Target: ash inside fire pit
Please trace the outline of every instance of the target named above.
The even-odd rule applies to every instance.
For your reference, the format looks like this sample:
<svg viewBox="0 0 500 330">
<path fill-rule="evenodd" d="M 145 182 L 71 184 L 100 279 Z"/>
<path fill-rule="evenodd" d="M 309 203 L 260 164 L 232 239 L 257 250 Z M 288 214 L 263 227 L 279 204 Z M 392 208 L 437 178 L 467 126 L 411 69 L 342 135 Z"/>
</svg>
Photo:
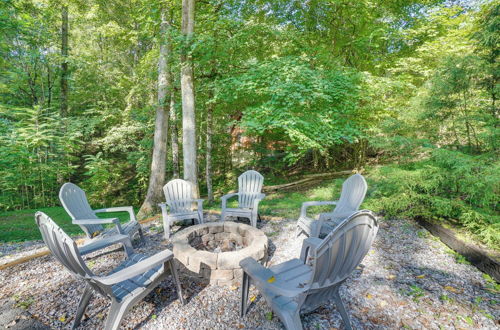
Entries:
<svg viewBox="0 0 500 330">
<path fill-rule="evenodd" d="M 238 283 L 241 279 L 242 273 L 239 262 L 245 258 L 250 257 L 261 262 L 267 261 L 267 249 L 268 243 L 267 236 L 260 230 L 245 224 L 228 222 L 214 222 L 201 224 L 189 227 L 175 235 L 172 242 L 175 258 L 185 267 L 180 269 L 185 271 L 187 275 L 201 279 L 209 280 L 211 284 L 226 285 Z"/>
<path fill-rule="evenodd" d="M 236 251 L 241 249 L 244 247 L 243 243 L 241 239 L 228 238 L 228 237 L 221 239 L 206 239 L 204 242 L 201 236 L 196 236 L 188 243 L 197 250 L 201 250 L 206 251 L 217 253 L 223 252 Z"/>
</svg>

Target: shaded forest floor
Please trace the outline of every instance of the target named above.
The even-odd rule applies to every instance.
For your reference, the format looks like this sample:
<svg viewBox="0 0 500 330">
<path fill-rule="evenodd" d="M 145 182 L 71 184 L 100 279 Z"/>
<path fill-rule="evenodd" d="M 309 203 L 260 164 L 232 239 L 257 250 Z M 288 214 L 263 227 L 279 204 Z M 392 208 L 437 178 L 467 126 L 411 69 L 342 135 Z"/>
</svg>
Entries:
<svg viewBox="0 0 500 330">
<path fill-rule="evenodd" d="M 472 328 L 492 329 L 500 326 L 499 287 L 474 267 L 465 263 L 458 258 L 442 243 L 412 221 L 401 220 L 381 221 L 379 233 L 372 249 L 360 266 L 346 283 L 341 292 L 346 302 L 355 327 L 368 329 L 387 328 Z M 238 317 L 239 288 L 208 286 L 190 281 L 186 276 L 180 276 L 188 302 L 184 307 L 178 302 L 172 281 L 168 280 L 130 311 L 123 324 L 147 329 L 232 328 L 252 328 L 281 329 L 282 325 L 256 291 L 251 291 L 256 298 L 245 318 Z M 46 256 L 0 271 L 0 300 L 11 299 L 31 316 L 51 327 L 70 327 L 84 284 L 76 280 L 50 256 Z M 270 264 L 275 264 L 299 255 L 301 239 L 295 239 L 295 219 L 285 219 L 259 222 L 259 226 L 270 238 Z M 334 305 L 330 303 L 312 313 L 302 316 L 305 328 L 343 328 L 342 321 Z M 118 264 L 125 257 L 121 250 L 110 248 L 106 253 L 94 254 L 86 258 L 88 265 L 97 273 L 104 273 Z M 160 220 L 145 224 L 147 242 L 137 247 L 138 252 L 151 254 L 171 245 L 163 240 Z M 91 301 L 82 328 L 98 328 L 102 326 L 108 312 L 109 300 L 96 295 Z M 216 216 L 209 215 L 209 221 L 217 220 Z"/>
</svg>

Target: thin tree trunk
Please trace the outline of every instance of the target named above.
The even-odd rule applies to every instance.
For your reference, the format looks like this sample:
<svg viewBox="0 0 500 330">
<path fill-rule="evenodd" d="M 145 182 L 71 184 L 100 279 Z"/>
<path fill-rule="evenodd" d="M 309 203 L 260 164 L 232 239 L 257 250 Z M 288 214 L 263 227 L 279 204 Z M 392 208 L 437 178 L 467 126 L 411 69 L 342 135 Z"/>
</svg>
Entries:
<svg viewBox="0 0 500 330">
<path fill-rule="evenodd" d="M 212 101 L 207 108 L 207 116 L 206 139 L 206 181 L 208 197 L 208 202 L 212 202 L 213 200 L 212 174 L 212 141 L 213 129 L 212 125 L 213 109 L 214 105 Z"/>
<path fill-rule="evenodd" d="M 49 108 L 51 107 L 52 99 L 52 81 L 50 64 L 47 64 L 47 87 L 48 91 L 47 102 L 47 107 Z"/>
<path fill-rule="evenodd" d="M 173 174 L 174 178 L 179 178 L 180 174 L 179 165 L 179 151 L 178 138 L 177 117 L 175 109 L 175 101 L 174 92 L 172 89 L 171 96 L 170 107 L 171 129 L 171 136 L 172 154 L 173 170 Z"/>
<path fill-rule="evenodd" d="M 199 198 L 199 190 L 197 176 L 197 160 L 196 137 L 195 105 L 194 84 L 193 61 L 190 48 L 192 41 L 192 37 L 194 30 L 194 22 L 195 0 L 182 0 L 182 33 L 185 39 L 184 46 L 181 55 L 181 82 L 183 125 L 183 157 L 184 179 L 192 183 L 194 196 L 195 198 Z"/>
<path fill-rule="evenodd" d="M 61 89 L 60 94 L 60 113 L 62 117 L 67 116 L 68 112 L 68 55 L 68 7 L 63 5 L 61 12 L 62 23 L 61 26 L 61 54 L 62 58 L 61 69 Z"/>
<path fill-rule="evenodd" d="M 142 205 L 138 214 L 139 219 L 152 214 L 157 208 L 157 203 L 163 200 L 162 193 L 162 188 L 165 182 L 166 156 L 168 129 L 169 109 L 167 108 L 170 103 L 171 85 L 171 78 L 169 68 L 169 58 L 171 51 L 171 42 L 168 36 L 169 22 L 167 18 L 167 8 L 163 8 L 161 13 L 160 44 L 160 49 L 158 63 L 158 103 L 156 109 L 156 113 L 154 139 L 153 152 L 151 166 L 151 170 L 146 198 Z"/>
</svg>

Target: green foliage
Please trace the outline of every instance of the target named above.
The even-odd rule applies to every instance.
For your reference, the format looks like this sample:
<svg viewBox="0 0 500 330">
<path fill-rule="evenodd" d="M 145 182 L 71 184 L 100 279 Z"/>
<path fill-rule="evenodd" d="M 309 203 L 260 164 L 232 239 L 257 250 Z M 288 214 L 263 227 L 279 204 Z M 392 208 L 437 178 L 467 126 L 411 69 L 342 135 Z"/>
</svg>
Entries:
<svg viewBox="0 0 500 330">
<path fill-rule="evenodd" d="M 473 233 L 485 243 L 493 247 L 497 246 L 500 242 L 500 218 L 498 214 L 498 196 L 500 192 L 500 163 L 487 156 L 471 156 L 460 152 L 440 149 L 433 149 L 428 160 L 406 164 L 402 166 L 387 166 L 374 169 L 369 176 L 369 184 L 374 186 L 375 191 L 370 195 L 369 207 L 383 213 L 389 217 L 419 217 L 436 221 L 446 220 L 464 227 Z"/>
<path fill-rule="evenodd" d="M 55 196 L 53 192 L 57 190 L 59 178 L 66 176 L 74 170 L 70 163 L 69 150 L 78 148 L 78 143 L 71 133 L 64 134 L 64 124 L 57 115 L 39 107 L 31 108 L 0 108 L 0 132 L 0 153 L 3 157 L 0 157 L 0 209 L 12 209 L 20 207 L 26 208 L 37 207 L 46 207 L 55 203 Z"/>
<path fill-rule="evenodd" d="M 159 47 L 160 13 L 167 6 L 170 24 L 173 114 L 177 114 L 176 126 L 181 132 L 180 53 L 190 51 L 194 59 L 198 160 L 202 195 L 207 190 L 203 174 L 207 152 L 208 112 L 213 113 L 212 155 L 214 191 L 219 195 L 235 188 L 236 176 L 248 167 L 264 172 L 267 185 L 292 181 L 305 173 L 367 167 L 367 162 L 384 164 L 369 172 L 370 188 L 366 206 L 393 216 L 422 217 L 453 222 L 490 244 L 498 244 L 498 151 L 499 129 L 498 97 L 500 21 L 498 1 L 483 1 L 476 5 L 438 0 L 384 1 L 319 0 L 315 1 L 283 0 L 197 1 L 195 33 L 188 44 L 181 35 L 180 1 L 121 0 L 97 1 L 65 0 L 69 13 L 69 108 L 63 119 L 58 113 L 60 105 L 61 46 L 61 3 L 53 0 L 1 0 L 0 5 L 0 203 L 0 210 L 30 209 L 57 205 L 57 192 L 62 183 L 69 180 L 84 187 L 93 206 L 128 204 L 139 205 L 145 196 L 150 168 L 156 101 Z M 306 192 L 273 195 L 262 206 L 263 213 L 296 217 L 300 203 L 309 199 L 333 199 L 340 189 L 341 179 Z M 173 177 L 172 153 L 168 146 L 167 179 Z"/>
<path fill-rule="evenodd" d="M 242 75 L 223 80 L 220 85 L 220 98 L 244 108 L 240 125 L 245 129 L 248 135 L 264 136 L 272 134 L 286 141 L 286 159 L 293 164 L 309 150 L 316 150 L 323 154 L 332 146 L 346 142 L 353 142 L 360 133 L 361 129 L 357 106 L 358 92 L 356 77 L 345 72 L 314 67 L 308 58 L 282 57 L 263 62 L 251 63 L 252 68 Z"/>
</svg>

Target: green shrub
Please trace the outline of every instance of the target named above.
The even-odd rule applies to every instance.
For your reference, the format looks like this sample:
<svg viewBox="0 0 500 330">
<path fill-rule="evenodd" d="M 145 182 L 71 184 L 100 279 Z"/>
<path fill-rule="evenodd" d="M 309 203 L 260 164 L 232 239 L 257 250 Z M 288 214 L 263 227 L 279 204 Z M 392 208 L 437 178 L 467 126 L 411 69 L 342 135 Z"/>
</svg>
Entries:
<svg viewBox="0 0 500 330">
<path fill-rule="evenodd" d="M 493 155 L 472 156 L 460 152 L 441 149 L 432 149 L 428 159 L 401 165 L 390 165 L 372 169 L 368 177 L 370 188 L 369 198 L 366 205 L 370 208 L 389 217 L 423 218 L 435 221 L 447 220 L 456 224 L 471 232 L 487 245 L 495 247 L 500 245 L 500 219 L 497 202 L 500 188 L 500 165 Z"/>
</svg>

